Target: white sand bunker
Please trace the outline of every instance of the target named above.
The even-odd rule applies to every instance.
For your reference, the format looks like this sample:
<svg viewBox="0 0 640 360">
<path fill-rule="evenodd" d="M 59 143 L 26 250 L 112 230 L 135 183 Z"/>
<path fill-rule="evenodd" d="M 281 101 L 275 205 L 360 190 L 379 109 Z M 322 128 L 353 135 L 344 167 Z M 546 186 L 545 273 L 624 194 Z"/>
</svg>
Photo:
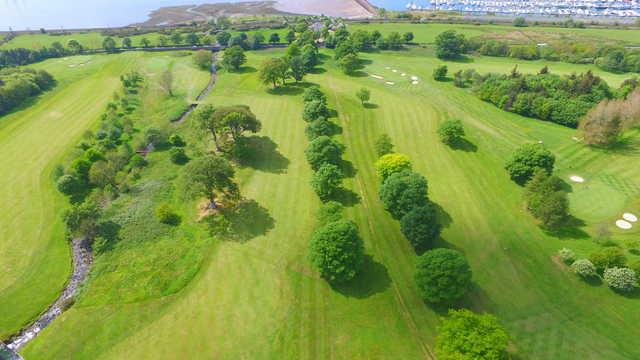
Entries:
<svg viewBox="0 0 640 360">
<path fill-rule="evenodd" d="M 393 82 L 388 81 L 384 83 L 388 84 L 386 85 L 395 85 L 395 83 Z"/>
<path fill-rule="evenodd" d="M 419 84 L 419 82 L 417 81 L 412 81 L 412 84 L 415 85 Z"/>
<path fill-rule="evenodd" d="M 385 67 L 385 69 L 390 70 L 391 68 L 392 67 L 387 67 L 389 66 Z"/>
<path fill-rule="evenodd" d="M 401 73 L 401 76 L 404 77 L 406 76 L 406 73 Z"/>
<path fill-rule="evenodd" d="M 371 77 L 378 79 L 383 79 L 383 77 L 378 75 L 372 74 Z"/>
<path fill-rule="evenodd" d="M 571 177 L 570 175 L 570 180 L 577 183 L 583 183 L 585 181 L 584 178 L 581 177 L 576 175 L 572 175 Z"/>
<path fill-rule="evenodd" d="M 418 77 L 416 76 L 411 76 L 411 80 L 416 81 L 418 80 Z"/>
<path fill-rule="evenodd" d="M 629 222 L 636 222 L 638 221 L 638 217 L 635 215 L 631 213 L 626 213 L 624 214 L 623 215 L 623 219 Z"/>
<path fill-rule="evenodd" d="M 70 64 L 69 66 L 68 64 L 68 67 L 73 68 L 77 65 L 74 64 Z"/>
<path fill-rule="evenodd" d="M 632 224 L 625 220 L 617 220 L 616 222 L 616 226 L 621 229 L 626 230 L 628 230 L 632 228 L 633 227 Z"/>
<path fill-rule="evenodd" d="M 392 72 L 397 73 L 398 71 L 399 70 L 393 69 Z"/>
</svg>

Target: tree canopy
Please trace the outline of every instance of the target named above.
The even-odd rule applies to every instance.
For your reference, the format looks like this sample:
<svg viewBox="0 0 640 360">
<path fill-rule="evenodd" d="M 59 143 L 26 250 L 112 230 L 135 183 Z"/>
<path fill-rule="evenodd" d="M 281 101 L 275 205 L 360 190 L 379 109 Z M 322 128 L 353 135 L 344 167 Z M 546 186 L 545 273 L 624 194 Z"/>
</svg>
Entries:
<svg viewBox="0 0 640 360">
<path fill-rule="evenodd" d="M 364 256 L 364 249 L 363 242 L 354 223 L 346 220 L 339 220 L 327 224 L 319 228 L 314 234 L 311 240 L 310 251 L 310 257 L 311 261 L 316 267 L 323 278 L 332 283 L 344 283 L 354 278 L 358 272 L 363 262 Z"/>
<path fill-rule="evenodd" d="M 246 56 L 243 49 L 239 45 L 235 45 L 225 50 L 224 55 L 222 62 L 222 65 L 229 70 L 238 71 L 242 65 L 246 62 Z"/>
<path fill-rule="evenodd" d="M 184 169 L 185 181 L 188 190 L 192 195 L 201 196 L 205 196 L 210 201 L 211 207 L 216 208 L 215 198 L 217 193 L 223 193 L 229 195 L 237 195 L 237 188 L 233 180 L 235 172 L 230 163 L 224 158 L 212 155 L 206 155 L 195 159 L 187 164 Z"/>
<path fill-rule="evenodd" d="M 437 213 L 434 203 L 428 202 L 425 206 L 416 207 L 401 218 L 401 230 L 403 234 L 409 241 L 416 250 L 421 251 L 425 250 L 430 247 L 439 236 L 441 231 L 441 226 L 438 222 Z"/>
<path fill-rule="evenodd" d="M 555 160 L 555 156 L 541 144 L 525 144 L 516 150 L 512 157 L 507 164 L 505 168 L 509 173 L 512 180 L 521 185 L 523 185 L 530 180 L 538 169 L 543 169 L 550 175 L 553 171 Z"/>
<path fill-rule="evenodd" d="M 441 33 L 437 36 L 435 40 L 436 50 L 436 54 L 438 58 L 445 59 L 454 59 L 458 57 L 464 53 L 466 40 L 464 34 L 459 34 L 454 30 L 448 30 Z"/>
<path fill-rule="evenodd" d="M 471 284 L 472 273 L 469 265 L 463 254 L 455 250 L 442 248 L 438 248 L 426 252 L 417 259 L 416 267 L 415 278 L 419 293 L 424 300 L 432 303 L 447 302 L 459 299 L 467 292 Z"/>
<path fill-rule="evenodd" d="M 405 170 L 391 175 L 385 180 L 380 189 L 379 195 L 385 207 L 395 218 L 399 219 L 417 207 L 426 206 L 428 199 L 427 194 L 428 190 L 427 181 L 421 174 L 415 173 L 408 170 Z"/>
</svg>

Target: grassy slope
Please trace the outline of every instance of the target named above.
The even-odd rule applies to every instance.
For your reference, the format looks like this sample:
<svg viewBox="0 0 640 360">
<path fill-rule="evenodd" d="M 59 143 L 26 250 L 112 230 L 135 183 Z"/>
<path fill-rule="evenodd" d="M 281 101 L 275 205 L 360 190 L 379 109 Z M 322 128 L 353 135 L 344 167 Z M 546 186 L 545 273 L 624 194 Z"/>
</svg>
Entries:
<svg viewBox="0 0 640 360">
<path fill-rule="evenodd" d="M 205 265 L 190 285 L 175 295 L 133 303 L 77 304 L 24 351 L 28 359 L 73 356 L 79 358 L 229 358 L 416 358 L 428 356 L 441 310 L 428 307 L 418 299 L 412 277 L 414 254 L 399 232 L 399 226 L 382 208 L 377 196 L 377 182 L 373 170 L 373 142 L 380 133 L 389 132 L 399 150 L 410 155 L 417 169 L 430 179 L 431 196 L 451 219 L 443 235 L 443 245 L 459 248 L 470 258 L 477 286 L 462 304 L 477 310 L 496 313 L 514 336 L 515 345 L 524 358 L 631 358 L 639 355 L 633 343 L 638 334 L 633 325 L 640 319 L 635 300 L 615 295 L 603 286 L 585 285 L 550 259 L 559 247 L 571 247 L 583 254 L 597 246 L 583 238 L 557 238 L 543 233 L 522 207 L 521 190 L 510 181 L 501 167 L 514 148 L 523 142 L 542 140 L 559 155 L 558 171 L 563 177 L 576 172 L 589 179 L 604 170 L 637 186 L 638 169 L 624 165 L 637 160 L 637 152 L 598 154 L 571 141 L 572 130 L 506 113 L 447 83 L 434 83 L 429 76 L 439 61 L 407 53 L 367 55 L 373 62 L 366 71 L 383 75 L 398 83 L 392 87 L 370 77 L 351 78 L 340 74 L 329 61 L 326 74 L 309 76 L 309 81 L 320 83 L 339 113 L 348 155 L 358 173 L 346 183 L 363 199 L 347 212 L 359 225 L 371 258 L 356 285 L 337 291 L 330 288 L 311 270 L 305 254 L 318 203 L 309 186 L 310 172 L 302 156 L 306 143 L 300 118 L 301 100 L 294 92 L 277 96 L 266 93 L 256 81 L 256 73 L 222 74 L 218 86 L 208 100 L 214 104 L 247 103 L 264 122 L 262 134 L 276 142 L 279 153 L 267 153 L 258 169 L 244 168 L 238 176 L 243 194 L 268 210 L 260 219 L 273 218 L 274 228 L 245 242 L 220 242 L 206 256 Z M 462 117 L 476 151 L 453 151 L 440 144 L 434 132 L 438 123 L 449 117 Z M 637 210 L 637 194 L 629 192 L 620 203 L 587 222 L 587 228 L 624 210 Z M 507 72 L 514 64 L 490 64 L 491 59 L 476 59 L 474 63 L 451 64 L 451 68 L 473 67 Z M 353 95 L 361 85 L 371 88 L 376 109 L 363 109 Z M 385 69 L 389 65 L 421 78 L 421 85 L 410 85 L 406 79 Z M 553 63 L 550 70 L 568 72 L 587 68 Z M 523 63 L 520 71 L 536 71 L 541 63 Z M 252 67 L 270 52 L 249 55 Z M 195 216 L 186 203 L 185 217 Z M 181 131 L 193 134 L 186 123 Z M 620 79 L 606 75 L 611 84 Z M 91 285 L 83 296 L 91 298 Z"/>
<path fill-rule="evenodd" d="M 4 159 L 0 165 L 0 196 L 3 200 L 0 206 L 0 264 L 3 275 L 0 279 L 0 308 L 8 310 L 0 318 L 0 339 L 18 329 L 45 308 L 53 299 L 66 281 L 70 268 L 69 250 L 59 218 L 60 211 L 64 204 L 54 187 L 50 176 L 54 166 L 88 127 L 94 122 L 111 94 L 118 86 L 118 77 L 128 64 L 130 57 L 114 62 L 112 58 L 100 58 L 83 67 L 68 68 L 69 64 L 88 61 L 87 56 L 70 59 L 49 61 L 36 66 L 49 70 L 59 82 L 58 86 L 35 100 L 31 106 L 4 116 L 0 121 L 0 150 Z"/>
</svg>

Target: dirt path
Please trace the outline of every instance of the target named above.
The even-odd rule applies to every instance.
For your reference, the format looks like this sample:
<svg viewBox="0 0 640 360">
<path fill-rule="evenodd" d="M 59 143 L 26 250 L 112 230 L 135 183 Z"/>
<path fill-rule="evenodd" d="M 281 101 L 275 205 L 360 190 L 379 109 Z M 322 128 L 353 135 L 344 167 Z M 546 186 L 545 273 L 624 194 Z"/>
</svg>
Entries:
<svg viewBox="0 0 640 360">
<path fill-rule="evenodd" d="M 72 305 L 73 298 L 76 294 L 79 287 L 87 277 L 93 261 L 93 256 L 89 245 L 85 239 L 72 239 L 73 265 L 73 270 L 70 280 L 64 289 L 62 293 L 51 306 L 30 325 L 22 330 L 16 335 L 12 337 L 0 347 L 0 355 L 3 355 L 2 350 L 9 353 L 9 359 L 22 359 L 16 352 L 34 338 L 56 318 L 64 312 L 68 307 Z"/>
<path fill-rule="evenodd" d="M 184 111 L 178 119 L 174 121 L 175 125 L 181 124 L 197 107 L 202 100 L 207 97 L 214 87 L 217 80 L 217 71 L 216 67 L 217 55 L 214 51 L 212 54 L 211 76 L 209 81 L 207 85 L 200 93 L 196 98 L 194 103 L 190 104 L 187 110 Z"/>
</svg>

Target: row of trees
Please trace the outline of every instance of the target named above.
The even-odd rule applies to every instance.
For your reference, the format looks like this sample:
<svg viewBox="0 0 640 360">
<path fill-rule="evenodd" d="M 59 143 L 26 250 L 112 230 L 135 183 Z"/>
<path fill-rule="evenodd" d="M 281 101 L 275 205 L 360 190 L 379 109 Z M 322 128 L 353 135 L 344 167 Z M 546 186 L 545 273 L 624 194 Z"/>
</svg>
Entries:
<svg viewBox="0 0 640 360">
<path fill-rule="evenodd" d="M 344 173 L 342 169 L 344 145 L 332 138 L 337 126 L 327 119 L 330 115 L 325 94 L 317 87 L 311 87 L 305 91 L 303 98 L 304 102 L 303 119 L 308 123 L 306 133 L 310 141 L 305 153 L 306 158 L 314 172 L 311 182 L 311 186 L 324 204 L 319 215 L 319 226 L 313 234 L 310 245 L 310 259 L 323 277 L 333 284 L 348 282 L 356 276 L 362 265 L 364 257 L 364 246 L 356 225 L 351 221 L 344 219 L 342 214 L 343 208 L 341 204 L 332 200 L 336 198 L 342 188 Z"/>
<path fill-rule="evenodd" d="M 55 85 L 55 81 L 52 75 L 43 70 L 37 70 L 24 68 L 22 69 L 8 69 L 0 70 L 0 115 L 5 114 L 26 101 L 31 97 L 39 94 Z"/>
<path fill-rule="evenodd" d="M 0 50 L 0 68 L 26 65 L 51 58 L 56 58 L 75 54 L 76 48 L 71 47 L 65 48 L 61 43 L 56 41 L 50 46 L 34 50 L 22 48 L 9 49 L 5 50 Z"/>
</svg>

